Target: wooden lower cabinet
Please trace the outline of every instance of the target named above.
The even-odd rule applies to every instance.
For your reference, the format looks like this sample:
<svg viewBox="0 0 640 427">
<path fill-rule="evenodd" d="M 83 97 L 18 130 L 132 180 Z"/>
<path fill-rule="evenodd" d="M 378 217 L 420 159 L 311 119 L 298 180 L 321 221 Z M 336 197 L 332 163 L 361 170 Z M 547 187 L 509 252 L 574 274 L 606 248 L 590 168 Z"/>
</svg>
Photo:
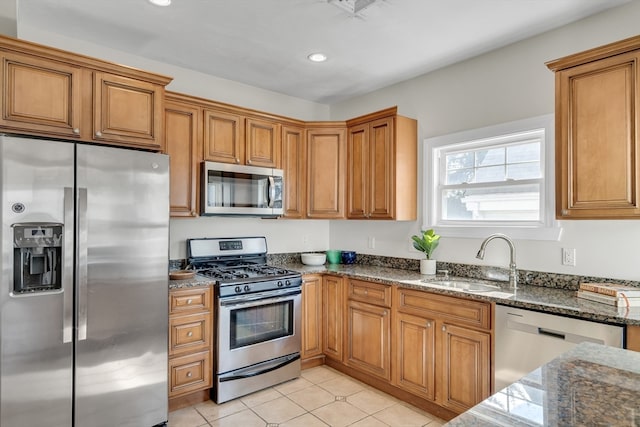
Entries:
<svg viewBox="0 0 640 427">
<path fill-rule="evenodd" d="M 344 309 L 345 303 L 344 279 L 341 277 L 328 275 L 323 277 L 322 284 L 322 325 L 322 342 L 323 354 L 327 357 L 342 362 L 343 358 Z"/>
<path fill-rule="evenodd" d="M 640 326 L 634 325 L 628 325 L 626 328 L 626 341 L 625 339 L 626 344 L 625 348 L 629 350 L 640 351 Z"/>
<path fill-rule="evenodd" d="M 362 370 L 389 381 L 391 380 L 391 370 L 390 366 L 391 350 L 390 336 L 391 332 L 391 317 L 389 308 L 349 300 L 347 311 L 347 356 L 345 361 L 348 366 Z"/>
<path fill-rule="evenodd" d="M 491 395 L 491 380 L 490 359 L 491 337 L 489 333 L 478 331 L 445 323 L 440 327 L 441 337 L 441 359 L 442 363 L 440 371 L 441 379 L 441 393 L 438 400 L 440 404 L 456 412 L 464 412 Z"/>
<path fill-rule="evenodd" d="M 303 275 L 302 294 L 302 300 L 301 357 L 302 363 L 304 368 L 324 364 L 322 340 L 322 275 Z"/>
<path fill-rule="evenodd" d="M 195 288 L 175 289 L 169 292 L 169 405 L 171 410 L 193 403 L 193 393 L 200 393 L 197 400 L 203 400 L 208 397 L 208 389 L 212 388 L 213 352 L 212 346 L 213 336 L 212 290 L 208 287 L 193 287 Z"/>
<path fill-rule="evenodd" d="M 435 400 L 436 372 L 436 366 L 435 362 L 436 354 L 435 332 L 436 326 L 435 320 L 397 312 L 395 330 L 395 365 L 394 385 L 429 400 Z"/>
</svg>

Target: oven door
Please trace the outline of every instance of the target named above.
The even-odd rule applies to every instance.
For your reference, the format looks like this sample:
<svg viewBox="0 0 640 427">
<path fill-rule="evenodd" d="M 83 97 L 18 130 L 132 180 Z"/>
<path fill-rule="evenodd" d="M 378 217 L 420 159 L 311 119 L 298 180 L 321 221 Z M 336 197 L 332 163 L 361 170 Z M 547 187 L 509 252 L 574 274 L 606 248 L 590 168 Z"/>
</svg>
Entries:
<svg viewBox="0 0 640 427">
<path fill-rule="evenodd" d="M 217 373 L 220 374 L 280 357 L 300 352 L 301 348 L 300 330 L 301 326 L 301 288 L 286 289 L 219 299 L 218 316 L 218 356 Z"/>
</svg>

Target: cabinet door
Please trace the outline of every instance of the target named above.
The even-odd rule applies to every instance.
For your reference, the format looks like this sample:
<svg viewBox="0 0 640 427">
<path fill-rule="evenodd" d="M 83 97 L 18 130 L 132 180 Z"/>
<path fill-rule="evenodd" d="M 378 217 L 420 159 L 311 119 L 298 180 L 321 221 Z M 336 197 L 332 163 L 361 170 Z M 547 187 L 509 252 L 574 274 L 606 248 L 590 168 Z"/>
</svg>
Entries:
<svg viewBox="0 0 640 427">
<path fill-rule="evenodd" d="M 243 117 L 239 115 L 215 110 L 205 110 L 204 115 L 204 160 L 216 162 L 244 164 L 245 160 L 245 151 Z"/>
<path fill-rule="evenodd" d="M 369 162 L 367 185 L 368 195 L 367 200 L 368 204 L 367 209 L 369 218 L 376 219 L 392 219 L 394 216 L 394 190 L 395 186 L 394 175 L 394 158 L 393 117 L 373 121 L 370 125 L 368 148 Z"/>
<path fill-rule="evenodd" d="M 276 168 L 280 168 L 280 153 L 281 149 L 280 138 L 280 124 L 264 120 L 260 120 L 255 118 L 248 118 L 245 120 L 246 126 L 246 165 Z"/>
<path fill-rule="evenodd" d="M 489 396 L 491 387 L 490 368 L 490 334 L 443 323 L 441 328 L 442 374 L 440 394 L 440 403 L 445 407 L 459 413 L 467 410 Z"/>
<path fill-rule="evenodd" d="M 288 126 L 283 126 L 282 131 L 282 146 L 283 150 L 282 161 L 282 167 L 284 171 L 284 216 L 287 218 L 294 218 L 299 219 L 305 217 L 306 207 L 306 190 L 305 186 L 306 178 L 306 148 L 303 128 Z"/>
<path fill-rule="evenodd" d="M 390 309 L 374 305 L 349 300 L 347 319 L 347 365 L 364 371 L 389 381 L 391 377 L 390 362 L 390 325 Z"/>
<path fill-rule="evenodd" d="M 640 170 L 637 153 L 640 149 L 638 138 L 638 120 L 640 108 L 640 54 L 632 52 L 562 70 L 556 74 L 556 90 L 557 138 L 556 147 L 557 202 L 556 211 L 558 218 L 626 218 L 640 215 L 640 190 L 638 185 Z"/>
<path fill-rule="evenodd" d="M 395 322 L 396 326 L 395 335 L 395 356 L 396 366 L 394 376 L 394 384 L 408 391 L 430 400 L 435 400 L 435 332 L 436 324 L 435 320 L 401 313 L 397 313 Z"/>
<path fill-rule="evenodd" d="M 312 129 L 307 131 L 307 217 L 312 218 L 339 219 L 344 218 L 346 156 L 345 137 L 346 131 L 343 127 L 339 129 Z"/>
<path fill-rule="evenodd" d="M 368 217 L 369 212 L 368 207 L 369 159 L 368 140 L 369 142 L 369 124 L 365 124 L 349 128 L 348 132 L 347 151 L 347 165 L 348 185 L 347 192 L 348 196 L 347 215 L 348 219 L 362 219 Z"/>
<path fill-rule="evenodd" d="M 101 72 L 94 72 L 94 104 L 93 119 L 94 129 L 93 140 L 101 142 L 106 142 L 164 151 L 164 137 L 162 136 L 163 98 L 164 89 L 160 86 L 134 79 Z"/>
<path fill-rule="evenodd" d="M 323 331 L 322 340 L 323 352 L 326 356 L 339 361 L 343 360 L 343 341 L 345 293 L 344 288 L 343 279 L 336 276 L 324 276 L 322 286 L 323 314 Z"/>
<path fill-rule="evenodd" d="M 0 69 L 2 85 L 2 114 L 0 118 L 0 124 L 3 128 L 69 138 L 79 138 L 81 121 L 81 71 L 77 68 L 57 62 L 11 53 L 0 53 L 2 62 Z"/>
<path fill-rule="evenodd" d="M 169 101 L 165 106 L 165 122 L 166 152 L 170 157 L 170 212 L 172 217 L 194 217 L 198 215 L 197 205 L 199 184 L 200 148 L 199 118 L 201 111 L 198 107 Z"/>
<path fill-rule="evenodd" d="M 322 277 L 319 275 L 306 275 L 303 277 L 302 296 L 302 342 L 301 359 L 306 359 L 317 356 L 322 355 Z"/>
</svg>

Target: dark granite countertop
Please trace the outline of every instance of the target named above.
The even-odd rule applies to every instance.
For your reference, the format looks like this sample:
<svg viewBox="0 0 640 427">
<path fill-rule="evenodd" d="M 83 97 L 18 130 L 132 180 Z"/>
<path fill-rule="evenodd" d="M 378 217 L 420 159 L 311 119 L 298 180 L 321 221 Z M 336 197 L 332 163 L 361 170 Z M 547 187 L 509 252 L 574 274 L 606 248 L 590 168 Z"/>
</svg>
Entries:
<svg viewBox="0 0 640 427">
<path fill-rule="evenodd" d="M 435 293 L 495 302 L 499 304 L 600 322 L 622 325 L 640 325 L 640 306 L 627 309 L 589 301 L 577 298 L 575 291 L 565 289 L 519 284 L 516 292 L 509 290 L 506 282 L 484 281 L 485 280 L 458 278 L 462 280 L 472 280 L 476 282 L 483 282 L 500 285 L 501 290 L 497 292 L 488 292 L 474 293 L 436 287 L 422 282 L 423 279 L 434 280 L 435 276 L 424 276 L 413 270 L 357 264 L 348 265 L 340 264 L 327 264 L 319 266 L 309 266 L 298 263 L 285 263 L 280 265 L 285 268 L 297 271 L 303 274 L 333 274 L 428 291 Z M 214 285 L 215 282 L 204 276 L 196 275 L 193 279 L 179 280 L 170 280 L 169 289 Z"/>
<path fill-rule="evenodd" d="M 537 369 L 447 423 L 446 427 L 489 426 L 640 426 L 640 353 L 591 343 L 585 342 Z"/>
</svg>

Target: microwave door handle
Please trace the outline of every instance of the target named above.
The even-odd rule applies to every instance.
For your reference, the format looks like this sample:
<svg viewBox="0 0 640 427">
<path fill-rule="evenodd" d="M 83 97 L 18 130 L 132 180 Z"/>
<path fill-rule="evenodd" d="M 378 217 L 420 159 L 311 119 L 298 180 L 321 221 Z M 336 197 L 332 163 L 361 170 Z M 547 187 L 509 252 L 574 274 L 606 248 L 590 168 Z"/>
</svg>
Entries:
<svg viewBox="0 0 640 427">
<path fill-rule="evenodd" d="M 272 175 L 268 177 L 269 183 L 268 202 L 268 206 L 269 208 L 273 208 L 276 191 L 275 185 L 275 181 Z"/>
</svg>

